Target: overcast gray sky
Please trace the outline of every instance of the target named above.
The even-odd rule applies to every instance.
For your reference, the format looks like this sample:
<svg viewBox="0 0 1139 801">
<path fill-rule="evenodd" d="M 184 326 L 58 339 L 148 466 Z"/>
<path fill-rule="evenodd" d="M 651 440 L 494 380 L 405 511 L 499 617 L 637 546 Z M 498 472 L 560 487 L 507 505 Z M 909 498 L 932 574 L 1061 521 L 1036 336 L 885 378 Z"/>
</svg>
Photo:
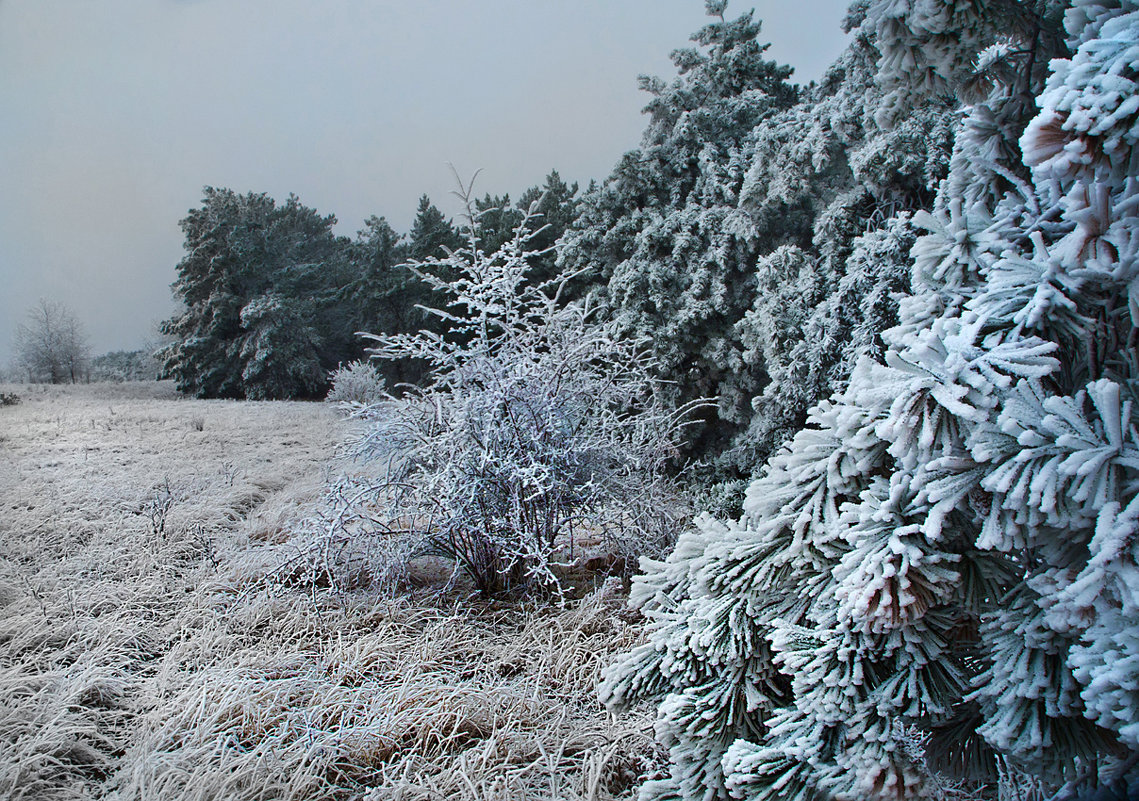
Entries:
<svg viewBox="0 0 1139 801">
<path fill-rule="evenodd" d="M 702 0 L 201 0 L 0 0 L 0 366 L 9 362 L 13 329 L 40 297 L 64 302 L 76 312 L 89 334 L 94 353 L 140 347 L 174 307 L 169 288 L 183 249 L 178 220 L 200 203 L 203 185 L 267 192 L 280 200 L 294 191 L 306 205 L 338 216 L 340 233 L 353 234 L 370 214 L 385 215 L 398 231 L 406 231 L 423 192 L 452 215 L 450 161 L 464 174 L 483 169 L 476 191 L 516 195 L 556 168 L 568 182 L 604 178 L 622 153 L 636 146 L 644 123 L 637 74 L 675 76 L 668 54 L 706 22 Z M 839 25 L 848 0 L 755 0 L 729 4 L 730 17 L 755 6 L 772 57 L 795 66 L 798 81 L 816 79 L 846 43 Z"/>
</svg>

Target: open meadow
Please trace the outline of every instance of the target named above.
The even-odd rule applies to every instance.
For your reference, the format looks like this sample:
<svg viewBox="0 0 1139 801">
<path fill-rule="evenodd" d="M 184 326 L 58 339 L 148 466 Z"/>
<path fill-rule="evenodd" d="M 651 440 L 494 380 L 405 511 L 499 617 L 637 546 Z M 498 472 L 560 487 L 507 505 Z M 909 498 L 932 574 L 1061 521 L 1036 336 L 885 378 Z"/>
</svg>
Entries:
<svg viewBox="0 0 1139 801">
<path fill-rule="evenodd" d="M 0 799 L 219 799 L 608 799 L 630 797 L 637 782 L 660 764 L 647 712 L 615 719 L 598 704 L 594 689 L 599 671 L 610 655 L 636 643 L 638 629 L 612 584 L 561 607 L 517 606 L 470 601 L 457 594 L 393 600 L 362 590 L 340 595 L 267 580 L 331 477 L 344 467 L 335 455 L 347 424 L 325 403 L 190 401 L 164 383 L 0 387 L 21 399 L 0 413 Z"/>
</svg>

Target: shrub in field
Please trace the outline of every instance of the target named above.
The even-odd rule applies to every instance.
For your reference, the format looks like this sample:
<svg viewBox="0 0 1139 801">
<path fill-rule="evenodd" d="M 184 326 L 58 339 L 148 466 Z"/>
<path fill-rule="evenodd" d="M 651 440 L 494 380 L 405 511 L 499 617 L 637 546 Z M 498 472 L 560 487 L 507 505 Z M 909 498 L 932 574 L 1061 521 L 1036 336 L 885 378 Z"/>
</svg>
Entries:
<svg viewBox="0 0 1139 801">
<path fill-rule="evenodd" d="M 530 230 L 534 214 L 527 214 L 508 241 L 490 256 L 482 250 L 474 204 L 468 203 L 468 237 L 463 247 L 440 259 L 417 263 L 412 268 L 437 291 L 451 296 L 445 309 L 427 309 L 450 323 L 447 337 L 430 332 L 371 337 L 373 359 L 421 359 L 431 367 L 425 384 L 356 411 L 366 428 L 352 444 L 353 454 L 382 465 L 377 477 L 340 489 L 322 535 L 324 557 L 347 540 L 383 532 L 385 553 L 447 556 L 486 595 L 526 586 L 557 587 L 552 563 L 559 555 L 573 552 L 575 536 L 599 539 L 624 552 L 662 549 L 672 535 L 678 509 L 663 471 L 674 454 L 687 411 L 666 407 L 640 343 L 616 339 L 612 327 L 594 320 L 587 306 L 560 303 L 559 292 L 568 276 L 537 284 L 527 280 L 531 261 L 545 252 L 527 249 L 540 230 Z"/>
<path fill-rule="evenodd" d="M 326 399 L 330 403 L 346 405 L 369 405 L 380 401 L 385 395 L 386 385 L 383 377 L 372 364 L 360 361 L 354 361 L 341 366 L 330 374 L 332 386 Z"/>
</svg>

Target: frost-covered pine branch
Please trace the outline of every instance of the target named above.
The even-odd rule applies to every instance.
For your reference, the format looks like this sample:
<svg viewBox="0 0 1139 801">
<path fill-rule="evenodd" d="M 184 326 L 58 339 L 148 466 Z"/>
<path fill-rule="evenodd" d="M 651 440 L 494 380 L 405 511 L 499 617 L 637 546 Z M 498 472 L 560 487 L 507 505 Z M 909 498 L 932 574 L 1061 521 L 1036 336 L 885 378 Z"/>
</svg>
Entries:
<svg viewBox="0 0 1139 801">
<path fill-rule="evenodd" d="M 964 790 L 982 799 L 1048 799 L 1133 779 L 1139 744 L 1139 610 L 1134 591 L 1139 575 L 1139 418 L 1135 287 L 1139 69 L 1139 4 L 1081 0 L 1044 7 L 1046 23 L 1066 6 L 1069 58 L 1053 60 L 1037 116 L 1025 128 L 1017 86 L 994 84 L 985 99 L 964 111 L 949 172 L 932 211 L 912 217 L 921 235 L 912 249 L 911 293 L 900 301 L 898 324 L 881 334 L 881 359 L 862 358 L 843 390 L 819 406 L 749 489 L 742 519 L 724 524 L 706 517 L 634 586 L 632 598 L 650 621 L 649 641 L 610 669 L 601 687 L 603 700 L 617 708 L 650 698 L 658 705 L 657 739 L 670 750 L 670 775 L 642 788 L 641 799 L 944 799 Z M 897 70 L 935 43 L 951 13 L 986 14 L 982 5 L 911 1 L 862 4 L 890 25 L 924 20 L 922 30 L 897 33 Z"/>
</svg>

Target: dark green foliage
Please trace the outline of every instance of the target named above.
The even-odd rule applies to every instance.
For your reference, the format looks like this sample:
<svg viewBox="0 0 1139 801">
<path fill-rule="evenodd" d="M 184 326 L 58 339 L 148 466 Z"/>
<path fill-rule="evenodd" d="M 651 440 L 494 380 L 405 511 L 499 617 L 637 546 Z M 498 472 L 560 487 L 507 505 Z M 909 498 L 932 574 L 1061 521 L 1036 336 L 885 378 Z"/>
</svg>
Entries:
<svg viewBox="0 0 1139 801">
<path fill-rule="evenodd" d="M 494 253 L 513 237 L 516 228 L 526 215 L 533 213 L 533 224 L 539 229 L 532 238 L 532 246 L 539 255 L 535 256 L 529 274 L 529 281 L 536 283 L 551 279 L 557 274 L 556 259 L 553 250 L 555 243 L 576 219 L 578 184 L 567 185 L 554 169 L 546 177 L 543 185 L 531 187 L 523 192 L 513 204 L 508 194 L 503 196 L 486 195 L 475 203 L 482 246 L 487 253 Z"/>
<path fill-rule="evenodd" d="M 423 284 L 406 266 L 410 246 L 403 236 L 396 233 L 384 217 L 370 216 L 351 245 L 349 257 L 352 267 L 348 282 L 340 291 L 340 313 L 335 321 L 338 335 L 351 344 L 351 352 L 342 361 L 346 363 L 364 357 L 363 344 L 358 335 L 360 331 L 409 332 L 418 330 L 427 322 L 426 315 L 416 306 L 426 301 L 427 291 Z M 393 383 L 416 381 L 422 371 L 412 364 L 393 364 L 387 366 L 385 377 Z M 428 204 L 428 209 L 437 214 L 438 210 Z"/>
<path fill-rule="evenodd" d="M 242 309 L 240 321 L 245 334 L 242 338 L 239 356 L 244 366 L 241 376 L 246 398 L 260 400 L 320 396 L 327 385 L 326 369 L 322 366 L 319 351 L 323 342 L 310 321 L 315 317 L 314 304 L 272 293 L 259 296 Z"/>
<path fill-rule="evenodd" d="M 344 315 L 344 325 L 357 325 L 365 321 L 368 326 L 388 330 L 399 328 L 408 324 L 404 318 L 402 305 L 393 301 L 408 279 L 407 273 L 398 267 L 405 261 L 407 247 L 385 218 L 373 216 L 366 220 L 350 250 L 350 260 L 353 267 L 347 284 L 341 288 L 339 298 L 342 305 L 352 309 L 352 313 Z"/>
<path fill-rule="evenodd" d="M 415 219 L 408 238 L 408 257 L 413 261 L 419 262 L 445 258 L 446 252 L 454 250 L 462 245 L 462 239 L 450 220 L 446 219 L 439 209 L 433 205 L 427 195 L 423 195 L 420 199 Z"/>
<path fill-rule="evenodd" d="M 159 351 L 163 376 L 175 379 L 180 390 L 200 396 L 263 399 L 320 397 L 328 388 L 330 370 L 365 356 L 360 330 L 392 335 L 428 330 L 443 335 L 449 323 L 422 310 L 435 303 L 431 288 L 408 265 L 426 262 L 437 264 L 464 243 L 459 230 L 423 195 L 409 236 L 400 236 L 383 217 L 370 216 L 353 241 L 333 233 L 335 216 L 321 216 L 292 196 L 280 206 L 266 194 L 237 194 L 231 190 L 206 187 L 202 206 L 182 220 L 186 250 L 173 288 L 184 309 L 161 326 L 172 342 Z M 527 203 L 537 199 L 539 212 L 550 217 L 551 225 L 537 236 L 544 245 L 552 244 L 571 218 L 576 185 L 568 188 L 553 171 L 545 186 L 522 193 Z M 488 197 L 478 207 L 486 212 L 481 221 L 493 235 L 516 226 L 523 212 L 509 205 L 509 198 Z M 384 366 L 384 379 L 391 385 L 421 381 L 424 366 L 412 359 L 391 361 Z M 536 281 L 552 269 L 552 254 L 536 257 Z"/>
<path fill-rule="evenodd" d="M 279 207 L 267 194 L 237 194 L 231 190 L 206 187 L 202 207 L 193 210 L 181 221 L 187 254 L 179 264 L 173 290 L 185 306 L 181 312 L 163 323 L 162 332 L 175 340 L 160 351 L 163 374 L 176 380 L 179 390 L 202 397 L 265 398 L 308 397 L 320 395 L 326 387 L 325 374 L 346 352 L 346 342 L 326 341 L 317 331 L 331 331 L 329 320 L 335 315 L 338 289 L 345 284 L 349 267 L 346 240 L 332 234 L 335 216 L 323 216 L 301 204 L 294 195 Z"/>
<path fill-rule="evenodd" d="M 495 253 L 512 238 L 514 229 L 524 217 L 524 210 L 512 206 L 509 194 L 501 196 L 492 196 L 488 193 L 483 198 L 474 200 L 474 208 L 480 232 L 485 238 L 480 241 L 485 253 Z"/>
<path fill-rule="evenodd" d="M 520 195 L 515 208 L 521 213 L 529 212 L 531 205 L 535 203 L 535 223 L 539 228 L 530 241 L 537 254 L 531 261 L 529 280 L 537 284 L 554 279 L 558 274 L 555 244 L 572 224 L 576 218 L 578 210 L 578 183 L 566 184 L 557 171 L 553 170 L 547 175 L 543 185 L 530 188 Z M 583 282 L 567 279 L 568 283 L 563 288 L 561 299 L 567 301 L 583 292 Z"/>
</svg>

